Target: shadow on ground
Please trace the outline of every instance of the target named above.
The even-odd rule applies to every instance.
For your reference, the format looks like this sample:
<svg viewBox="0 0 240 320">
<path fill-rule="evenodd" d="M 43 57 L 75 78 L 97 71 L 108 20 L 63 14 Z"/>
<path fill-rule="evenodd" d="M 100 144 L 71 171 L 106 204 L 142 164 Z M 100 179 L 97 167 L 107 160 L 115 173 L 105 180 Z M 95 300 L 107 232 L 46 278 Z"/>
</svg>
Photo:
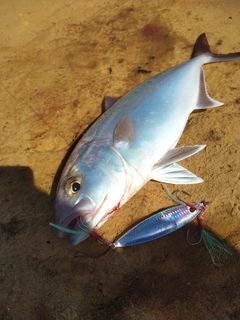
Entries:
<svg viewBox="0 0 240 320">
<path fill-rule="evenodd" d="M 214 268 L 203 244 L 195 247 L 188 246 L 184 240 L 185 228 L 161 239 L 139 246 L 113 250 L 105 252 L 107 248 L 90 239 L 75 247 L 70 247 L 65 239 L 58 239 L 55 230 L 48 226 L 48 222 L 54 219 L 53 198 L 35 188 L 33 173 L 29 167 L 1 167 L 0 171 L 1 181 L 1 219 L 0 223 L 1 235 L 1 255 L 0 270 L 1 300 L 0 319 L 115 319 L 240 319 L 239 301 L 240 295 L 240 256 L 238 252 L 233 252 L 233 256 Z"/>
</svg>

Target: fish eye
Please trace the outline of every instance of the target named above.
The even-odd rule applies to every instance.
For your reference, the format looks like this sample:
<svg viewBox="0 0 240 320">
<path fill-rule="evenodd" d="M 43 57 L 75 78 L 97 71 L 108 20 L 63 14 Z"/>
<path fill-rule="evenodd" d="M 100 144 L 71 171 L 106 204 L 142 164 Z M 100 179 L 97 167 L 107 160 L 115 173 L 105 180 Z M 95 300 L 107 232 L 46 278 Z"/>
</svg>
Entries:
<svg viewBox="0 0 240 320">
<path fill-rule="evenodd" d="M 80 190 L 81 185 L 80 184 L 79 182 L 74 182 L 73 184 L 72 182 L 71 189 L 72 187 L 72 192 L 76 192 L 75 193 Z"/>
<path fill-rule="evenodd" d="M 71 196 L 76 194 L 81 188 L 81 183 L 80 179 L 76 178 L 72 178 L 68 180 L 65 186 L 65 190 L 68 195 Z"/>
</svg>

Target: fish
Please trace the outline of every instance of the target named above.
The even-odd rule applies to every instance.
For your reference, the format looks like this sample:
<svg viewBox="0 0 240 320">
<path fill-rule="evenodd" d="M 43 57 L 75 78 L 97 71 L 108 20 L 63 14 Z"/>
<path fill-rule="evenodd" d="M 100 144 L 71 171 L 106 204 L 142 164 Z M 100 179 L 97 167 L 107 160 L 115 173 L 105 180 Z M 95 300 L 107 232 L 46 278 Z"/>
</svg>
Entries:
<svg viewBox="0 0 240 320">
<path fill-rule="evenodd" d="M 197 38 L 191 56 L 189 60 L 158 74 L 132 89 L 131 91 L 119 99 L 111 98 L 105 100 L 105 109 L 101 116 L 94 122 L 79 141 L 72 152 L 62 172 L 57 188 L 55 206 L 57 224 L 65 229 L 69 226 L 80 233 L 69 235 L 69 241 L 73 246 L 88 238 L 91 232 L 98 229 L 102 225 L 121 207 L 149 181 L 153 180 L 165 183 L 180 184 L 186 184 L 199 183 L 204 181 L 188 170 L 182 167 L 178 162 L 193 155 L 203 149 L 206 145 L 197 145 L 176 147 L 183 132 L 189 116 L 194 110 L 207 109 L 224 105 L 223 103 L 211 98 L 207 91 L 204 73 L 202 65 L 210 63 L 230 61 L 240 58 L 240 52 L 225 54 L 215 54 L 211 52 L 205 33 Z M 58 231 L 58 237 L 64 237 L 64 231 Z"/>
</svg>

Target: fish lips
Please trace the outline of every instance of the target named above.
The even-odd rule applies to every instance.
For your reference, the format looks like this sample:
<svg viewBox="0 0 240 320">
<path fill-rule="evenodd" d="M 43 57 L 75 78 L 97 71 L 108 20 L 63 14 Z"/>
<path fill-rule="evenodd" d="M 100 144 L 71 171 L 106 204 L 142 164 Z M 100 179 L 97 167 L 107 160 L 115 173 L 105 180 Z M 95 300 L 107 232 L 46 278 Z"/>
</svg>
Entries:
<svg viewBox="0 0 240 320">
<path fill-rule="evenodd" d="M 84 231 L 79 223 L 79 221 L 77 221 L 72 229 L 78 232 L 78 234 L 70 234 L 68 240 L 71 245 L 76 245 L 83 241 L 87 238 L 88 238 L 90 234 L 89 233 L 88 231 Z"/>
<path fill-rule="evenodd" d="M 91 218 L 91 216 L 95 213 L 96 209 L 96 204 L 88 197 L 84 197 L 73 207 L 65 219 L 61 219 L 61 217 L 58 221 L 58 224 L 63 227 L 67 228 L 75 219 L 80 218 L 81 222 L 83 226 L 89 222 Z M 59 231 L 58 234 L 59 237 L 62 238 L 65 232 Z M 87 228 L 87 226 L 85 230 L 82 231 L 88 232 Z M 63 208 L 62 211 L 68 210 Z M 75 224 L 76 225 L 77 221 Z M 89 232 L 91 231 L 90 229 Z"/>
</svg>

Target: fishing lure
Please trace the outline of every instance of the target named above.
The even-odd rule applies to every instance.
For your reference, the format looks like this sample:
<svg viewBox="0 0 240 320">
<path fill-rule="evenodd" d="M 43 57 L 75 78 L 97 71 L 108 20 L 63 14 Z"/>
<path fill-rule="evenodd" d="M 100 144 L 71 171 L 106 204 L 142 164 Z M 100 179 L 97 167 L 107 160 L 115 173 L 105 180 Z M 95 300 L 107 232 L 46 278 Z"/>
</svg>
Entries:
<svg viewBox="0 0 240 320">
<path fill-rule="evenodd" d="M 205 211 L 209 203 L 207 202 L 200 203 L 195 203 L 191 204 L 187 203 L 172 207 L 159 212 L 145 219 L 132 228 L 128 231 L 123 234 L 117 241 L 111 244 L 113 248 L 130 246 L 140 244 L 154 240 L 171 233 L 176 230 L 180 228 L 194 219 L 201 211 Z"/>
<path fill-rule="evenodd" d="M 162 185 L 171 199 L 180 204 L 178 205 L 158 212 L 145 219 L 126 232 L 114 242 L 112 242 L 104 238 L 94 230 L 89 231 L 80 219 L 77 219 L 78 230 L 69 229 L 50 222 L 49 224 L 63 232 L 66 232 L 75 235 L 88 236 L 89 234 L 100 242 L 107 245 L 112 248 L 132 246 L 152 241 L 171 233 L 187 224 L 198 216 L 198 222 L 200 234 L 200 239 L 194 243 L 189 242 L 189 230 L 187 233 L 186 240 L 189 245 L 197 245 L 203 240 L 211 258 L 213 265 L 220 261 L 221 254 L 228 255 L 232 255 L 231 251 L 227 248 L 222 239 L 204 229 L 204 216 L 211 202 L 205 201 L 198 203 L 190 203 L 182 201 L 177 195 L 178 192 L 182 192 L 189 195 L 185 190 L 175 190 L 176 196 L 167 189 L 166 185 Z"/>
</svg>

